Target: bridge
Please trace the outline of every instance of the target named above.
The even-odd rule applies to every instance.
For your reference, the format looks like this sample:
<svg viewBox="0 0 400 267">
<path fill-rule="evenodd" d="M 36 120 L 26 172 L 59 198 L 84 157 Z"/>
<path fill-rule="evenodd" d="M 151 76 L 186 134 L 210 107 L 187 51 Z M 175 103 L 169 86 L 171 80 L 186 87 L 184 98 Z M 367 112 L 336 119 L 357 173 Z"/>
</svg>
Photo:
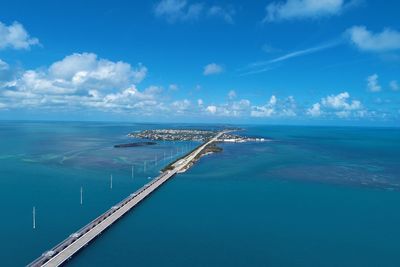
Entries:
<svg viewBox="0 0 400 267">
<path fill-rule="evenodd" d="M 66 239 L 48 251 L 44 253 L 34 261 L 27 266 L 32 267 L 37 267 L 41 266 L 52 267 L 59 266 L 66 262 L 75 254 L 87 245 L 110 226 L 143 200 L 159 187 L 176 174 L 183 171 L 189 167 L 192 162 L 197 158 L 208 145 L 218 140 L 219 137 L 227 131 L 222 131 L 181 159 L 171 165 L 172 169 L 163 172 L 157 177 L 115 205 L 75 233 L 72 234 Z"/>
</svg>

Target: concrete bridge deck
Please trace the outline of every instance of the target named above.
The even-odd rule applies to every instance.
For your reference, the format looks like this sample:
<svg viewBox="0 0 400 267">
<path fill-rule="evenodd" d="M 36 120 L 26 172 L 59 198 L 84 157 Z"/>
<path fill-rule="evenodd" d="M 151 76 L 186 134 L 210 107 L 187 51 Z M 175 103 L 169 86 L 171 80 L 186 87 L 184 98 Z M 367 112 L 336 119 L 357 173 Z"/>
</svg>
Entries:
<svg viewBox="0 0 400 267">
<path fill-rule="evenodd" d="M 48 267 L 59 266 L 67 261 L 76 253 L 91 242 L 95 238 L 139 203 L 169 179 L 179 172 L 183 170 L 204 150 L 206 146 L 217 140 L 224 132 L 220 132 L 214 137 L 193 151 L 184 158 L 173 164 L 173 169 L 164 172 L 150 182 L 139 189 L 88 224 L 48 251 L 44 253 L 34 261 L 27 266 L 34 267 L 44 266 Z"/>
</svg>

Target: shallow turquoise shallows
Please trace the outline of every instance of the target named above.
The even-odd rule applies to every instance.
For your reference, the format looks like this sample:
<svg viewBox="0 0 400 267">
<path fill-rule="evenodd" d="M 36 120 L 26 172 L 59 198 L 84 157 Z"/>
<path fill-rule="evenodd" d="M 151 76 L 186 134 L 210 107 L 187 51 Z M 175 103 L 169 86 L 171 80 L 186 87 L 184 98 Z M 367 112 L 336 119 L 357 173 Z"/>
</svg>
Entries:
<svg viewBox="0 0 400 267">
<path fill-rule="evenodd" d="M 204 156 L 189 172 L 176 176 L 69 261 L 69 266 L 345 266 L 400 266 L 399 248 L 400 234 L 400 129 L 388 128 L 293 127 L 285 126 L 244 126 L 243 134 L 271 138 L 271 142 L 259 143 L 223 144 L 223 153 Z M 155 176 L 161 168 L 197 144 L 184 142 L 159 142 L 155 146 L 115 149 L 112 145 L 132 141 L 125 135 L 131 131 L 152 128 L 176 127 L 185 128 L 189 125 L 157 125 L 109 123 L 0 122 L 0 199 L 2 206 L 0 229 L 2 266 L 23 266 L 59 242 Z M 32 226 L 32 207 L 36 207 L 36 230 Z M 83 205 L 80 204 L 80 191 L 83 187 Z M 110 189 L 110 174 L 113 174 L 113 187 Z M 130 174 L 134 165 L 134 177 Z"/>
</svg>

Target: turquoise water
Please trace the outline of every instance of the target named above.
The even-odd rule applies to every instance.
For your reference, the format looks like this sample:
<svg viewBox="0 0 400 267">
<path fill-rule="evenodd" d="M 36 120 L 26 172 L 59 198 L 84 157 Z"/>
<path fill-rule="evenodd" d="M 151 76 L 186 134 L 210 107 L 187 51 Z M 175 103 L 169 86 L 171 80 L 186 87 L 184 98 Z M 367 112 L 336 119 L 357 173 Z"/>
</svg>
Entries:
<svg viewBox="0 0 400 267">
<path fill-rule="evenodd" d="M 266 126 L 246 127 L 244 134 L 272 138 L 272 143 L 225 144 L 223 153 L 205 156 L 189 171 L 175 177 L 70 261 L 71 266 L 231 266 L 399 266 L 400 214 L 400 133 L 400 129 Z M 143 160 L 152 161 L 156 155 L 162 159 L 164 152 L 176 151 L 176 147 L 189 148 L 186 143 L 160 143 L 156 146 L 117 150 L 112 148 L 113 144 L 128 141 L 125 135 L 132 130 L 161 127 L 166 125 L 115 124 L 105 123 L 24 123 L 2 122 L 0 126 L 0 201 L 4 204 L 0 230 L 2 245 L 0 252 L 5 266 L 20 266 L 29 262 L 98 215 L 135 189 L 143 184 L 171 159 L 151 165 L 143 172 Z M 37 208 L 37 229 L 32 229 L 32 205 Z M 79 187 L 84 187 L 84 206 L 79 205 Z M 131 179 L 131 164 L 135 164 L 135 178 Z M 114 178 L 113 190 L 109 186 L 110 172 Z"/>
</svg>

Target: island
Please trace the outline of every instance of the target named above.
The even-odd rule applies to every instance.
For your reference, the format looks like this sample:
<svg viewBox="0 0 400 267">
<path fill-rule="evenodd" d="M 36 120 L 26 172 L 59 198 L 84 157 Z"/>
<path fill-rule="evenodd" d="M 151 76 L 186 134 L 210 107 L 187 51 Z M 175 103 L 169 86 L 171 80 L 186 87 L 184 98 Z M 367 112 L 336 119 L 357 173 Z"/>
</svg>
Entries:
<svg viewBox="0 0 400 267">
<path fill-rule="evenodd" d="M 194 157 L 184 168 L 177 172 L 179 173 L 183 173 L 195 164 L 201 157 L 214 153 L 222 152 L 224 150 L 220 147 L 216 145 L 218 144 L 211 142 L 211 143 L 205 146 L 203 150 Z M 191 150 L 190 152 L 172 162 L 165 167 L 160 171 L 162 173 L 174 169 L 176 166 L 178 164 L 185 158 L 193 152 Z"/>
<path fill-rule="evenodd" d="M 129 137 L 139 138 L 152 140 L 165 141 L 196 141 L 203 142 L 213 137 L 217 133 L 213 131 L 203 130 L 179 129 L 157 129 L 153 130 L 145 130 L 128 134 Z"/>
<path fill-rule="evenodd" d="M 163 141 L 191 141 L 204 142 L 210 139 L 219 132 L 216 130 L 210 130 L 188 129 L 155 129 L 153 130 L 146 130 L 135 132 L 129 133 L 128 136 L 135 138 L 152 140 Z M 236 143 L 251 142 L 264 142 L 269 140 L 264 138 L 258 137 L 250 137 L 231 134 L 231 132 L 242 130 L 238 128 L 234 128 L 232 129 L 228 129 L 218 138 L 217 142 L 232 142 Z"/>
<path fill-rule="evenodd" d="M 114 148 L 122 148 L 133 147 L 137 147 L 153 145 L 158 144 L 155 142 L 133 142 L 135 143 L 120 144 L 114 145 Z"/>
<path fill-rule="evenodd" d="M 191 162 L 187 164 L 185 168 L 182 169 L 178 172 L 183 172 L 190 168 L 196 161 L 203 156 L 214 153 L 221 152 L 223 149 L 217 145 L 220 143 L 233 143 L 256 142 L 260 142 L 271 141 L 267 139 L 259 137 L 251 137 L 232 134 L 232 132 L 237 132 L 243 130 L 238 128 L 227 128 L 222 131 L 218 130 L 188 129 L 158 129 L 146 130 L 129 133 L 128 136 L 133 138 L 144 139 L 155 141 L 188 141 L 204 143 L 214 138 L 216 140 L 210 143 L 202 149 L 202 151 L 196 155 Z M 161 170 L 163 172 L 174 169 L 176 164 L 178 164 L 181 160 L 189 155 L 192 151 L 177 159 Z"/>
</svg>

